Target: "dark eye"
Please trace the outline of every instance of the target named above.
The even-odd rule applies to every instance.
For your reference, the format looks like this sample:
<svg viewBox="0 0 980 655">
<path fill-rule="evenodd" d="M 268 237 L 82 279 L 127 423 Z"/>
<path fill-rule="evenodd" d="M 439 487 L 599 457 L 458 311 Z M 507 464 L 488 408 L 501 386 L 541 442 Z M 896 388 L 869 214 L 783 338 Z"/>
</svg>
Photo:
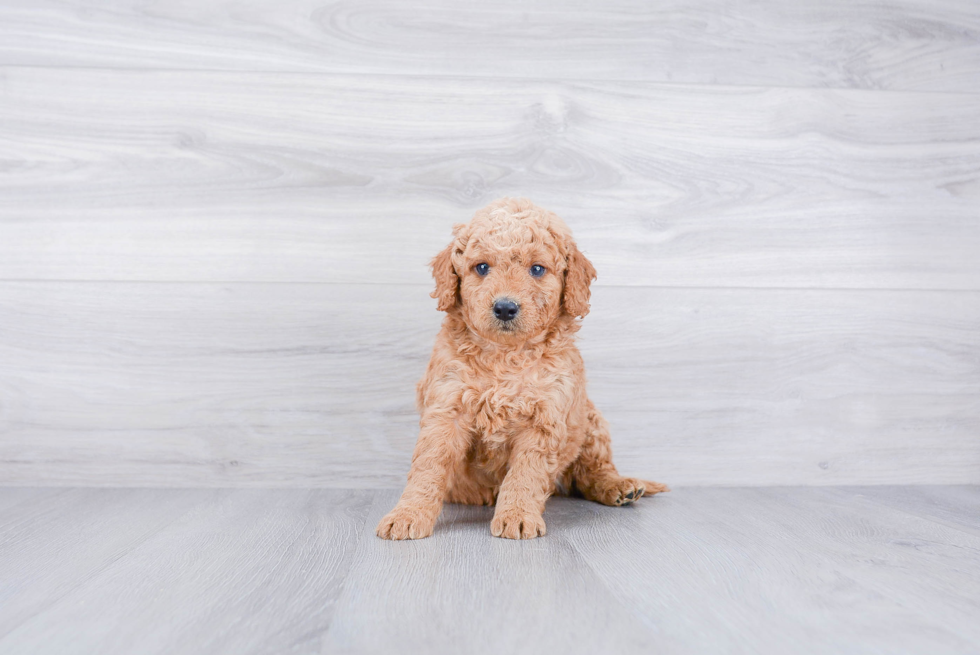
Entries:
<svg viewBox="0 0 980 655">
<path fill-rule="evenodd" d="M 544 275 L 546 271 L 545 267 L 540 265 L 536 264 L 530 268 L 530 274 L 534 277 L 540 277 Z"/>
<path fill-rule="evenodd" d="M 487 263 L 479 263 L 474 267 L 476 272 L 481 276 L 484 276 L 488 274 L 490 268 Z"/>
</svg>

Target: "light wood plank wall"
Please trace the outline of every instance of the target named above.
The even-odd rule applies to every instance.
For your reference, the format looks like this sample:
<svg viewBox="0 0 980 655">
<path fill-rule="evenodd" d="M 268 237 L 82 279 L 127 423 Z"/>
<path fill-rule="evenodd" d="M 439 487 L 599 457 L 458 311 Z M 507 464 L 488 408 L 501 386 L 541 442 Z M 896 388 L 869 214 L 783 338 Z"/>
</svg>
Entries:
<svg viewBox="0 0 980 655">
<path fill-rule="evenodd" d="M 612 424 L 619 468 L 677 484 L 980 483 L 980 4 L 966 0 L 701 2 L 316 2 L 89 3 L 14 0 L 0 5 L 0 484 L 117 485 L 399 486 L 416 437 L 413 392 L 439 323 L 425 262 L 448 241 L 450 227 L 498 196 L 523 194 L 563 215 L 600 272 L 581 342 L 593 396 Z"/>
</svg>

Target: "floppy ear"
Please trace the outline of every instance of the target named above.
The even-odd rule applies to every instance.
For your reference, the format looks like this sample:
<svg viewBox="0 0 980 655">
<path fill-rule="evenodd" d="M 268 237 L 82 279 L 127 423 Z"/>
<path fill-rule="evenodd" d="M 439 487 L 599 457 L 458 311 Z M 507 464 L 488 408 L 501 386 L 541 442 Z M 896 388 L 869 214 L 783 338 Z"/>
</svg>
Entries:
<svg viewBox="0 0 980 655">
<path fill-rule="evenodd" d="M 441 311 L 448 311 L 459 303 L 459 280 L 452 261 L 453 254 L 462 254 L 465 247 L 465 242 L 467 238 L 465 224 L 455 224 L 453 228 L 454 238 L 447 247 L 432 259 L 430 263 L 437 288 L 429 295 L 438 300 L 437 309 Z"/>
<path fill-rule="evenodd" d="M 563 309 L 568 315 L 583 317 L 587 315 L 589 311 L 590 287 L 591 281 L 596 278 L 596 272 L 592 264 L 578 249 L 574 242 L 570 242 L 570 247 L 565 274 L 565 284 L 563 294 Z"/>
<path fill-rule="evenodd" d="M 431 260 L 430 264 L 436 284 L 435 290 L 429 295 L 438 300 L 437 309 L 441 311 L 448 311 L 457 304 L 459 280 L 452 263 L 452 255 L 455 245 L 455 240 Z"/>
</svg>

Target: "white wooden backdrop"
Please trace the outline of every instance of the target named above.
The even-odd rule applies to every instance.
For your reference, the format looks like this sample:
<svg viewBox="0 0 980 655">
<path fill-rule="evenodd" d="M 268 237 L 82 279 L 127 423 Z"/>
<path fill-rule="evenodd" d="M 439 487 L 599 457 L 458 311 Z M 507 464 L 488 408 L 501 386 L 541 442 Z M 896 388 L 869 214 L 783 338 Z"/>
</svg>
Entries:
<svg viewBox="0 0 980 655">
<path fill-rule="evenodd" d="M 611 422 L 620 469 L 680 484 L 980 483 L 980 5 L 972 0 L 631 2 L 282 1 L 178 2 L 7 0 L 0 5 L 0 482 L 8 484 L 399 486 L 415 440 L 414 390 L 439 323 L 425 264 L 448 240 L 450 227 L 498 196 L 524 195 L 564 216 L 600 273 L 581 341 L 593 396 Z"/>
</svg>

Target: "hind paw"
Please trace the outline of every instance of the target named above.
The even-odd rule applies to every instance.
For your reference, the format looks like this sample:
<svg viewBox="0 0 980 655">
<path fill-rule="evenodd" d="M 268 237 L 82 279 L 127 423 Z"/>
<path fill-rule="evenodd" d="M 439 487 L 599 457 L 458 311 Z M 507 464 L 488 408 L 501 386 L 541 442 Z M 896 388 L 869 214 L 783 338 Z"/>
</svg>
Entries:
<svg viewBox="0 0 980 655">
<path fill-rule="evenodd" d="M 631 504 L 646 495 L 651 495 L 669 490 L 666 485 L 641 480 L 634 478 L 617 477 L 606 479 L 593 486 L 592 493 L 587 495 L 591 500 L 612 506 L 626 506 Z"/>
</svg>

